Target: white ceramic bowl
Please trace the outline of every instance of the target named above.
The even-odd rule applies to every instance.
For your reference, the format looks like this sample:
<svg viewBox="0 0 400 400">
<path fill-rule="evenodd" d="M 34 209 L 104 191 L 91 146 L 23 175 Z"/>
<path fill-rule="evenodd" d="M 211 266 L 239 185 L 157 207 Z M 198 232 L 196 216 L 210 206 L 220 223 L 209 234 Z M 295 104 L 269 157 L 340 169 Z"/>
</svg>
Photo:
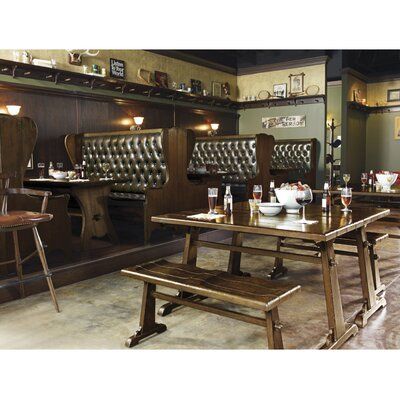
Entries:
<svg viewBox="0 0 400 400">
<path fill-rule="evenodd" d="M 68 172 L 66 171 L 54 171 L 52 175 L 53 177 L 54 178 L 58 180 L 65 179 L 67 178 L 68 174 Z"/>
<path fill-rule="evenodd" d="M 382 190 L 390 190 L 391 186 L 395 183 L 398 177 L 398 174 L 394 173 L 391 173 L 387 174 L 376 174 L 376 176 L 378 181 L 382 186 Z"/>
<path fill-rule="evenodd" d="M 281 205 L 283 205 L 287 213 L 292 214 L 296 214 L 298 213 L 301 206 L 297 203 L 296 198 L 297 188 L 296 190 L 276 189 L 275 188 L 275 192 L 278 200 Z"/>
<path fill-rule="evenodd" d="M 279 203 L 275 203 L 268 202 L 264 203 L 260 203 L 259 206 L 259 212 L 264 215 L 270 216 L 274 216 L 280 213 L 282 209 L 283 205 Z"/>
</svg>

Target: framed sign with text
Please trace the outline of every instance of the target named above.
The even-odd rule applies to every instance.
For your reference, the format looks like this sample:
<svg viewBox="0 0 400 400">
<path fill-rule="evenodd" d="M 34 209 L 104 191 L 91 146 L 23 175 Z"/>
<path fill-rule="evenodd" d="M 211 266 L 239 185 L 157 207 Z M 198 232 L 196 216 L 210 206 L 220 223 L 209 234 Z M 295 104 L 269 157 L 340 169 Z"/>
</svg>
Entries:
<svg viewBox="0 0 400 400">
<path fill-rule="evenodd" d="M 306 126 L 306 115 L 300 116 L 287 116 L 265 117 L 262 118 L 262 127 L 266 129 L 277 128 L 301 128 Z"/>
<path fill-rule="evenodd" d="M 121 79 L 125 80 L 125 62 L 121 60 L 110 58 L 110 77 Z"/>
</svg>

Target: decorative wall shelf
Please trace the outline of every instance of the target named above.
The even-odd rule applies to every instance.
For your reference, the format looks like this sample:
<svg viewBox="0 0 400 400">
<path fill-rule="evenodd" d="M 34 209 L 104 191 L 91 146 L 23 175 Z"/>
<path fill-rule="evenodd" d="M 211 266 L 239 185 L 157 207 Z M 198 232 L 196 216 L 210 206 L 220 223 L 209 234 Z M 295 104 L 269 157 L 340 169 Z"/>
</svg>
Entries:
<svg viewBox="0 0 400 400">
<path fill-rule="evenodd" d="M 237 102 L 238 106 L 238 109 L 265 108 L 268 108 L 282 106 L 293 106 L 309 104 L 316 104 L 325 103 L 325 95 L 316 95 L 314 96 L 301 96 L 289 98 L 279 98 L 260 100 L 241 102 Z"/>
<path fill-rule="evenodd" d="M 173 101 L 187 102 L 188 103 L 228 109 L 237 109 L 237 102 L 226 99 L 218 98 L 210 96 L 202 96 L 174 90 L 130 82 L 108 77 L 99 77 L 86 74 L 39 66 L 0 59 L 0 74 L 11 76 L 14 78 L 27 78 L 60 84 L 79 86 L 84 88 L 107 90 L 122 94 L 133 94 L 141 96 L 145 98 L 162 99 Z"/>
<path fill-rule="evenodd" d="M 95 89 L 113 92 L 117 98 L 119 93 L 123 95 L 130 94 L 137 95 L 143 99 L 141 101 L 162 99 L 173 102 L 178 102 L 201 106 L 212 107 L 218 109 L 230 110 L 232 112 L 239 109 L 260 108 L 267 108 L 281 106 L 295 106 L 299 105 L 325 103 L 325 95 L 307 96 L 302 96 L 290 98 L 258 100 L 254 101 L 239 102 L 211 96 L 204 96 L 163 88 L 135 83 L 108 77 L 99 77 L 87 74 L 79 73 L 57 69 L 38 66 L 8 60 L 0 59 L 0 74 L 10 76 L 14 78 L 26 78 L 58 84 L 68 85 L 82 87 L 93 90 L 93 96 L 98 96 Z"/>
<path fill-rule="evenodd" d="M 369 114 L 389 113 L 394 112 L 400 112 L 400 105 L 386 106 L 366 106 L 356 102 L 350 101 L 348 103 L 348 108 L 356 110 Z"/>
</svg>

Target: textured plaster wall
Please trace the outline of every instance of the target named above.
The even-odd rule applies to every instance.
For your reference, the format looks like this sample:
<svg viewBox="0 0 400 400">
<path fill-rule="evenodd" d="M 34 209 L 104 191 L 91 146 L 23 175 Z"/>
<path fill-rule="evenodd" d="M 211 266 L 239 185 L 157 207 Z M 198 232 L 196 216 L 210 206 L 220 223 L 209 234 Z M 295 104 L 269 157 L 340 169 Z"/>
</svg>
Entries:
<svg viewBox="0 0 400 400">
<path fill-rule="evenodd" d="M 371 106 L 375 106 L 377 102 L 379 105 L 400 105 L 400 101 L 394 102 L 387 102 L 387 91 L 391 89 L 400 89 L 400 80 L 393 80 L 393 81 L 370 83 L 367 85 L 367 89 L 368 103 Z"/>
</svg>

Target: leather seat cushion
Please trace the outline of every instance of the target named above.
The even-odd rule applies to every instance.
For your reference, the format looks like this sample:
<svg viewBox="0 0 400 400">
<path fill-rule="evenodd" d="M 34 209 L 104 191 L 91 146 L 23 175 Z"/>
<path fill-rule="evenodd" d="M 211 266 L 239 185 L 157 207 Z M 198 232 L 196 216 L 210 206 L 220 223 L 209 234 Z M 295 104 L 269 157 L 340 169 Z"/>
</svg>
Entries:
<svg viewBox="0 0 400 400">
<path fill-rule="evenodd" d="M 43 222 L 49 221 L 54 217 L 50 214 L 44 214 L 36 212 L 26 211 L 10 211 L 9 213 L 4 215 L 0 215 L 0 228 L 4 228 L 17 227 L 25 225 L 31 225 Z"/>
</svg>

